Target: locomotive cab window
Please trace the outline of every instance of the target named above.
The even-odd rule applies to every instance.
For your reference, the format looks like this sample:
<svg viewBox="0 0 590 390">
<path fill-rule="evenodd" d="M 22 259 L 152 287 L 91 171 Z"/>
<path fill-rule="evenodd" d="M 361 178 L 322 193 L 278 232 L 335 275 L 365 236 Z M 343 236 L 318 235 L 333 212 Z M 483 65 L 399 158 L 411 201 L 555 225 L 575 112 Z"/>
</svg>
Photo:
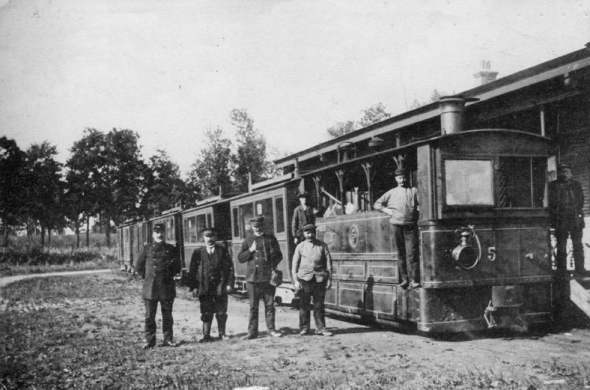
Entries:
<svg viewBox="0 0 590 390">
<path fill-rule="evenodd" d="M 445 178 L 445 201 L 447 206 L 494 206 L 493 178 L 493 162 L 491 159 L 487 160 L 469 160 L 447 159 L 444 164 Z"/>
<path fill-rule="evenodd" d="M 540 208 L 544 207 L 544 199 L 547 163 L 545 158 L 539 157 L 535 158 L 525 157 L 499 157 L 499 164 L 498 193 L 498 207 L 505 208 Z"/>
</svg>

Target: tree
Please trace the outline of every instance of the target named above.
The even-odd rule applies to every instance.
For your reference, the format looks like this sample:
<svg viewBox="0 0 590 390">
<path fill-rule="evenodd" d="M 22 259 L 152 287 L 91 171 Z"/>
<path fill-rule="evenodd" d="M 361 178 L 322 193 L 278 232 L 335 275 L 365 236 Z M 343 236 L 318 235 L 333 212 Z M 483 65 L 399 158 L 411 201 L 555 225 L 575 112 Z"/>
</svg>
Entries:
<svg viewBox="0 0 590 390">
<path fill-rule="evenodd" d="M 181 179 L 179 166 L 171 161 L 169 155 L 163 150 L 157 150 L 157 154 L 151 157 L 148 164 L 148 169 L 149 173 L 147 190 L 144 199 L 140 200 L 150 215 L 155 215 L 158 210 L 161 211 L 174 207 L 178 202 L 183 203 L 194 201 L 194 195 L 192 198 L 188 192 L 185 182 Z"/>
<path fill-rule="evenodd" d="M 357 126 L 355 122 L 353 121 L 349 121 L 345 122 L 339 122 L 337 123 L 333 126 L 327 129 L 328 134 L 332 138 L 337 138 L 341 136 L 354 131 L 357 130 Z"/>
<path fill-rule="evenodd" d="M 282 174 L 282 169 L 278 169 L 274 163 L 274 161 L 291 155 L 291 153 L 276 147 L 269 147 L 268 154 L 269 160 L 267 163 L 267 169 L 270 177 L 276 177 Z"/>
<path fill-rule="evenodd" d="M 65 203 L 69 205 L 65 209 L 65 214 L 76 234 L 76 247 L 80 247 L 80 230 L 85 222 L 87 226 L 86 246 L 89 246 L 89 226 L 90 219 L 96 212 L 97 208 L 92 190 L 92 185 L 88 178 L 88 173 L 81 169 L 75 166 L 77 160 L 70 158 L 66 163 L 67 172 L 66 177 Z"/>
<path fill-rule="evenodd" d="M 431 94 L 429 102 L 419 101 L 416 98 L 410 107 L 410 110 L 416 109 L 422 106 L 432 103 L 437 102 L 443 95 L 436 89 L 434 89 Z"/>
<path fill-rule="evenodd" d="M 258 130 L 254 128 L 254 122 L 245 109 L 240 110 L 235 109 L 230 112 L 230 118 L 236 129 L 237 152 L 234 160 L 235 164 L 234 174 L 236 190 L 239 192 L 244 192 L 248 190 L 248 184 L 251 176 L 252 184 L 266 179 L 269 175 L 266 151 L 266 141 L 264 137 Z"/>
<path fill-rule="evenodd" d="M 25 182 L 24 177 L 24 164 L 25 156 L 14 140 L 10 140 L 4 136 L 0 138 L 0 217 L 2 221 L 4 237 L 4 244 L 8 246 L 8 239 L 9 225 L 17 223 L 24 204 L 21 190 Z"/>
<path fill-rule="evenodd" d="M 361 129 L 368 126 L 382 121 L 390 117 L 391 117 L 391 113 L 387 112 L 385 106 L 381 103 L 377 103 L 360 112 L 362 116 L 359 122 Z"/>
<path fill-rule="evenodd" d="M 105 225 L 106 241 L 108 246 L 110 246 L 111 221 L 117 225 L 129 218 L 135 218 L 140 216 L 139 202 L 147 184 L 148 167 L 142 160 L 138 143 L 139 135 L 131 130 L 118 130 L 113 128 L 107 135 L 95 129 L 86 128 L 82 139 L 74 143 L 72 150 L 71 165 L 73 169 L 77 170 L 84 179 L 83 187 L 89 190 L 85 194 L 90 205 L 94 208 L 94 212 L 100 215 L 101 219 Z"/>
<path fill-rule="evenodd" d="M 26 203 L 26 209 L 35 224 L 39 224 L 41 228 L 41 246 L 45 245 L 45 233 L 47 230 L 50 239 L 52 229 L 63 227 L 65 220 L 62 211 L 62 206 L 64 190 L 64 186 L 61 180 L 61 176 L 62 164 L 55 160 L 57 153 L 57 148 L 46 141 L 40 144 L 32 144 L 26 152 L 26 158 L 27 184 L 25 193 Z"/>
<path fill-rule="evenodd" d="M 77 200 L 76 206 L 72 207 L 68 213 L 71 220 L 75 222 L 79 218 L 85 221 L 87 226 L 86 245 L 89 246 L 90 218 L 98 214 L 100 208 L 99 201 L 103 195 L 101 183 L 99 176 L 104 164 L 105 156 L 105 134 L 93 128 L 86 128 L 82 139 L 75 142 L 70 150 L 71 154 L 70 159 L 65 163 L 69 170 L 66 178 L 68 185 L 68 197 L 71 197 L 73 201 Z M 76 234 L 79 234 L 79 226 Z"/>
<path fill-rule="evenodd" d="M 391 113 L 387 112 L 386 108 L 383 103 L 377 103 L 361 111 L 361 118 L 358 122 L 352 121 L 339 122 L 327 129 L 330 138 L 337 138 L 370 125 L 384 120 L 391 117 Z"/>
<path fill-rule="evenodd" d="M 205 199 L 219 194 L 220 187 L 223 191 L 230 191 L 232 183 L 230 178 L 233 168 L 232 162 L 233 158 L 231 151 L 232 144 L 230 140 L 224 137 L 223 131 L 220 127 L 214 130 L 209 129 L 204 133 L 207 140 L 204 148 L 200 150 L 199 156 L 192 166 L 187 185 L 188 191 L 199 193 L 199 199 Z"/>
</svg>

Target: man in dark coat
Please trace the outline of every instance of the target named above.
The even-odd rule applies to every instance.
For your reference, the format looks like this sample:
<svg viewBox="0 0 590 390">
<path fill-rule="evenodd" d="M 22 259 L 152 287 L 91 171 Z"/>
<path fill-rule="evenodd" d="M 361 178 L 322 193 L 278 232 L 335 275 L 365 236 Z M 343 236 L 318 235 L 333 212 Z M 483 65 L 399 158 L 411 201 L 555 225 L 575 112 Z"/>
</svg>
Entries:
<svg viewBox="0 0 590 390">
<path fill-rule="evenodd" d="M 584 249 L 582 243 L 583 229 L 585 225 L 583 215 L 584 196 L 581 184 L 577 181 L 573 179 L 570 166 L 566 164 L 559 164 L 557 170 L 557 179 L 549 184 L 549 202 L 551 222 L 551 226 L 555 231 L 555 235 L 557 242 L 557 249 L 556 264 L 558 273 L 564 276 L 567 272 L 567 245 L 568 233 L 572 241 L 573 247 L 573 254 L 576 274 L 582 276 L 587 274 L 584 267 Z"/>
<path fill-rule="evenodd" d="M 270 282 L 272 272 L 278 265 L 283 257 L 277 240 L 275 236 L 264 232 L 264 218 L 260 217 L 251 220 L 250 223 L 254 234 L 247 237 L 243 242 L 238 258 L 240 263 L 247 263 L 246 276 L 247 287 L 250 306 L 250 311 L 248 333 L 243 339 L 254 339 L 258 337 L 258 324 L 259 302 L 262 298 L 265 306 L 265 316 L 267 329 L 272 337 L 282 337 L 281 333 L 276 331 L 275 326 L 275 314 L 274 299 L 276 287 L 272 286 Z"/>
<path fill-rule="evenodd" d="M 203 337 L 199 342 L 213 341 L 210 335 L 214 314 L 217 320 L 219 340 L 223 340 L 226 336 L 226 328 L 228 301 L 228 291 L 232 288 L 234 273 L 233 264 L 228 251 L 224 246 L 216 243 L 217 235 L 215 228 L 205 228 L 203 231 L 204 247 L 196 249 L 192 254 L 188 279 L 188 285 L 191 291 L 196 290 L 195 295 L 199 297 L 201 314 L 201 319 L 203 323 Z"/>
<path fill-rule="evenodd" d="M 309 193 L 305 192 L 301 192 L 298 196 L 300 203 L 294 210 L 291 226 L 292 233 L 294 240 L 295 245 L 301 242 L 305 241 L 305 239 L 302 227 L 308 224 L 314 224 L 318 210 L 313 208 L 309 204 Z"/>
<path fill-rule="evenodd" d="M 140 254 L 137 264 L 137 272 L 144 280 L 142 292 L 146 310 L 145 321 L 145 334 L 147 343 L 143 349 L 153 348 L 156 343 L 156 323 L 155 319 L 158 302 L 160 303 L 163 325 L 164 346 L 176 346 L 173 342 L 173 319 L 172 315 L 173 303 L 176 296 L 174 277 L 181 271 L 181 267 L 179 253 L 176 247 L 165 242 L 165 224 L 156 224 L 153 229 L 153 243 L 146 245 Z"/>
</svg>

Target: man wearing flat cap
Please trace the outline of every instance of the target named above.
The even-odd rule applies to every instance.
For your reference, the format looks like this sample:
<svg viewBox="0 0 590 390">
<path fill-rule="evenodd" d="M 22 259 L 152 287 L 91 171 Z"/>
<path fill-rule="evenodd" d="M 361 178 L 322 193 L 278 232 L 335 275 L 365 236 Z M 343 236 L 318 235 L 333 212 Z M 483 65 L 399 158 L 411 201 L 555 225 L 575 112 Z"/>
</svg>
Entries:
<svg viewBox="0 0 590 390">
<path fill-rule="evenodd" d="M 203 338 L 198 342 L 206 342 L 213 341 L 210 334 L 214 315 L 217 320 L 219 340 L 226 339 L 226 328 L 228 301 L 228 290 L 232 289 L 234 274 L 233 264 L 227 248 L 216 243 L 217 235 L 215 228 L 204 228 L 202 233 L 205 246 L 197 249 L 193 252 L 189 269 L 188 284 L 190 291 L 195 290 L 195 296 L 198 296 L 200 302 L 201 318 L 203 325 Z"/>
<path fill-rule="evenodd" d="M 316 226 L 312 224 L 308 224 L 302 227 L 305 240 L 296 247 L 293 257 L 291 272 L 294 278 L 294 287 L 299 292 L 301 300 L 299 312 L 299 321 L 300 335 L 310 335 L 310 305 L 311 299 L 313 296 L 313 309 L 317 335 L 330 336 L 333 334 L 325 329 L 325 308 L 324 303 L 326 291 L 331 288 L 332 261 L 327 245 L 316 239 Z"/>
<path fill-rule="evenodd" d="M 145 331 L 146 343 L 144 349 L 154 348 L 156 344 L 156 315 L 158 303 L 160 303 L 162 317 L 163 337 L 163 346 L 175 346 L 173 339 L 173 319 L 172 315 L 173 303 L 176 296 L 174 277 L 181 272 L 181 266 L 179 253 L 176 247 L 165 242 L 165 224 L 158 223 L 154 225 L 152 234 L 153 242 L 145 246 L 139 256 L 137 264 L 137 272 L 144 280 L 142 294 L 146 310 L 145 321 Z"/>
<path fill-rule="evenodd" d="M 401 282 L 400 287 L 413 289 L 421 287 L 419 267 L 419 235 L 418 224 L 419 210 L 418 193 L 416 187 L 408 187 L 407 171 L 404 167 L 399 166 L 394 173 L 397 186 L 382 195 L 374 204 L 374 208 L 391 216 L 389 221 L 392 227 L 393 239 L 398 255 L 398 259 Z"/>
<path fill-rule="evenodd" d="M 291 227 L 295 245 L 305 240 L 302 227 L 308 224 L 314 224 L 316 217 L 317 209 L 315 209 L 309 205 L 309 193 L 305 192 L 298 193 L 298 197 L 300 204 L 294 210 Z"/>
<path fill-rule="evenodd" d="M 557 251 L 556 260 L 557 272 L 562 276 L 567 275 L 567 240 L 569 235 L 572 241 L 575 272 L 578 276 L 586 276 L 587 272 L 584 267 L 584 249 L 582 243 L 583 230 L 585 225 L 583 215 L 584 196 L 581 184 L 573 178 L 570 165 L 565 164 L 559 164 L 557 168 L 557 179 L 549 184 L 549 198 L 550 218 L 551 228 L 555 230 L 555 235 L 557 242 Z"/>
<path fill-rule="evenodd" d="M 273 337 L 280 337 L 283 335 L 275 329 L 275 313 L 274 300 L 276 289 L 270 282 L 273 270 L 275 270 L 283 257 L 277 240 L 275 236 L 264 232 L 264 217 L 258 217 L 249 221 L 254 234 L 248 236 L 243 242 L 238 258 L 240 263 L 247 263 L 246 274 L 246 278 L 250 309 L 248 335 L 243 339 L 254 339 L 258 337 L 258 325 L 259 303 L 260 299 L 264 301 L 266 325 L 270 335 Z"/>
</svg>

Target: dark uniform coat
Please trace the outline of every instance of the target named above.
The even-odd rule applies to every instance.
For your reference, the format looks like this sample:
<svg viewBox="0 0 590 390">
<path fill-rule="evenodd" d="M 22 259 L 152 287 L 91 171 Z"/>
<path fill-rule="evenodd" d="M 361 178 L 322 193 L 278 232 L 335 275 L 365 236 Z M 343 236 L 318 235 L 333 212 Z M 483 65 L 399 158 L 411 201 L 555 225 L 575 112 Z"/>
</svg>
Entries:
<svg viewBox="0 0 590 390">
<path fill-rule="evenodd" d="M 228 293 L 225 286 L 233 286 L 234 270 L 231 258 L 227 249 L 221 245 L 215 244 L 215 250 L 210 256 L 205 246 L 194 251 L 191 260 L 188 278 L 188 287 L 191 289 L 197 289 L 199 297 L 210 295 L 220 296 Z"/>
<path fill-rule="evenodd" d="M 269 282 L 272 274 L 272 270 L 276 268 L 283 258 L 278 242 L 275 236 L 271 234 L 264 233 L 260 236 L 252 235 L 246 238 L 242 244 L 241 251 L 238 256 L 239 263 L 247 263 L 246 276 L 246 282 L 260 283 L 265 282 Z M 256 242 L 256 251 L 251 253 L 250 249 L 253 242 Z"/>
<path fill-rule="evenodd" d="M 291 227 L 292 229 L 292 236 L 304 240 L 303 230 L 302 229 L 304 225 L 311 224 L 315 224 L 315 218 L 314 209 L 308 205 L 305 211 L 301 205 L 298 205 L 294 210 Z"/>
<path fill-rule="evenodd" d="M 559 178 L 549 183 L 549 203 L 551 222 L 551 226 L 557 230 L 578 230 L 584 228 L 583 212 L 584 200 L 584 194 L 581 184 L 577 181 L 572 179 L 568 181 Z"/>
<path fill-rule="evenodd" d="M 164 242 L 159 243 L 153 243 L 146 245 L 140 254 L 137 264 L 137 272 L 144 280 L 142 295 L 143 299 L 164 301 L 174 299 L 176 296 L 174 277 L 181 272 L 181 266 L 179 253 L 176 247 Z"/>
</svg>

